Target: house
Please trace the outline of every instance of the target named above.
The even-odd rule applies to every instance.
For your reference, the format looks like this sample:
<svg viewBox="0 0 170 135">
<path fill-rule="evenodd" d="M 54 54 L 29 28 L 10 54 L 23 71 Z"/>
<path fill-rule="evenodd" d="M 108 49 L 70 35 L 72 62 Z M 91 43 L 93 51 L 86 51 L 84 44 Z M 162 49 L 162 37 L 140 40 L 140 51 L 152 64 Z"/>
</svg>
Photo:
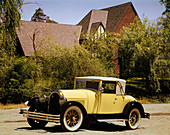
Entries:
<svg viewBox="0 0 170 135">
<path fill-rule="evenodd" d="M 119 33 L 123 26 L 129 25 L 129 24 L 133 22 L 136 16 L 138 16 L 136 11 L 132 3 L 130 2 L 116 6 L 111 7 L 99 10 L 94 10 L 94 9 L 89 12 L 77 25 L 81 25 L 82 27 L 82 33 L 86 33 L 90 34 L 90 32 L 94 27 L 96 30 L 97 32 L 102 26 L 103 31 L 110 32 L 117 32 Z M 83 37 L 82 36 L 80 40 L 82 40 Z M 98 28 L 95 28 L 97 25 Z"/>
<path fill-rule="evenodd" d="M 105 32 L 109 32 L 114 33 L 114 32 L 119 33 L 123 26 L 126 26 L 133 22 L 137 15 L 137 13 L 132 3 L 130 2 L 127 3 L 99 10 L 92 10 L 77 24 L 78 26 L 81 25 L 82 27 L 81 33 L 87 34 L 89 34 L 92 32 L 97 35 L 99 35 Z M 115 73 L 119 73 L 118 54 L 115 59 L 116 59 L 115 64 L 116 65 L 114 68 Z M 80 44 L 81 44 L 85 37 L 83 37 L 83 34 L 82 34 L 80 38 Z M 119 49 L 115 48 L 116 51 L 119 51 L 117 50 Z"/>
<path fill-rule="evenodd" d="M 26 56 L 28 56 L 33 55 L 34 51 L 37 48 L 43 46 L 43 41 L 45 45 L 45 40 L 48 40 L 48 35 L 56 44 L 60 44 L 64 46 L 72 46 L 75 44 L 81 44 L 84 39 L 84 37 L 80 33 L 89 34 L 92 32 L 96 34 L 97 35 L 99 35 L 105 32 L 113 32 L 111 33 L 118 32 L 118 34 L 123 27 L 124 26 L 126 26 L 133 22 L 136 16 L 138 16 L 136 11 L 132 3 L 130 2 L 129 2 L 127 3 L 99 10 L 92 10 L 76 25 L 67 25 L 61 24 L 43 23 L 39 22 L 23 21 L 21 22 L 21 26 L 20 30 L 17 31 L 19 44 L 19 52 Z M 115 72 L 119 72 L 118 58 L 118 54 L 114 59 L 118 59 L 115 62 Z M 118 51 L 117 47 L 115 50 Z M 41 45 L 40 43 L 41 40 Z"/>
</svg>

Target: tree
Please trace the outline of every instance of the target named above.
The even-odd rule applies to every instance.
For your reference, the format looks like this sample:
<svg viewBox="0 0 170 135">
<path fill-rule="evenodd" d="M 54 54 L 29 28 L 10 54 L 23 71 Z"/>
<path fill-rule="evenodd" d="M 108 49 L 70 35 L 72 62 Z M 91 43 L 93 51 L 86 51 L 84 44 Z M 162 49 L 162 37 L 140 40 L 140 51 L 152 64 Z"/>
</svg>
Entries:
<svg viewBox="0 0 170 135">
<path fill-rule="evenodd" d="M 169 12 L 170 12 L 170 0 L 160 0 L 160 3 L 164 5 L 166 9 L 162 14 L 164 15 L 165 14 Z"/>
<path fill-rule="evenodd" d="M 16 31 L 17 27 L 19 27 L 20 23 L 21 16 L 20 14 L 21 8 L 23 1 L 24 0 L 1 0 L 0 3 L 0 35 L 1 39 L 0 49 L 4 48 L 3 49 L 7 52 L 6 53 L 10 55 L 10 56 L 15 54 L 16 36 L 17 38 Z"/>
<path fill-rule="evenodd" d="M 163 25 L 162 22 L 158 21 L 157 23 L 151 23 L 146 19 L 142 22 L 145 22 L 142 24 L 140 20 L 136 19 L 135 19 L 134 23 L 127 27 L 124 27 L 122 33 L 121 39 L 119 41 L 119 53 L 121 70 L 120 73 L 120 77 L 126 79 L 134 77 L 142 77 L 145 83 L 145 90 L 146 90 L 152 95 L 156 92 L 160 92 L 160 84 L 159 79 L 166 76 L 162 76 L 158 71 L 163 70 L 167 73 L 169 69 L 166 67 L 162 65 L 161 61 L 165 60 L 164 54 L 166 53 L 163 51 L 168 49 L 167 43 L 166 45 L 164 41 L 168 42 L 167 41 L 168 34 L 164 34 L 170 29 L 162 29 Z"/>
<path fill-rule="evenodd" d="M 83 37 L 86 39 L 82 42 L 81 46 L 83 46 L 90 52 L 91 56 L 91 58 L 98 58 L 104 65 L 108 72 L 109 72 L 110 76 L 114 74 L 114 77 L 117 73 L 118 75 L 118 70 L 116 64 L 116 62 L 118 58 L 118 46 L 117 42 L 119 34 L 108 33 L 104 33 L 102 34 L 97 38 L 96 38 L 94 33 L 89 33 L 91 34 L 85 34 Z"/>
<path fill-rule="evenodd" d="M 49 45 L 47 46 L 41 47 L 37 52 L 41 58 L 40 60 L 39 58 L 39 63 L 41 63 L 42 67 L 42 75 L 45 81 L 46 79 L 51 85 L 51 87 L 55 87 L 56 84 L 58 84 L 60 88 L 73 88 L 74 83 L 73 79 L 77 76 L 87 76 L 94 75 L 98 76 L 100 75 L 107 76 L 106 71 L 103 64 L 97 59 L 95 58 L 90 58 L 90 53 L 83 47 L 78 45 L 73 47 L 69 47 L 63 48 L 63 46 L 61 45 L 57 45 L 57 46 L 51 42 L 47 41 L 46 45 Z"/>
<path fill-rule="evenodd" d="M 53 20 L 50 20 L 50 17 L 44 14 L 42 9 L 40 8 L 39 7 L 31 18 L 31 21 L 40 22 L 53 23 L 58 23 Z"/>
</svg>

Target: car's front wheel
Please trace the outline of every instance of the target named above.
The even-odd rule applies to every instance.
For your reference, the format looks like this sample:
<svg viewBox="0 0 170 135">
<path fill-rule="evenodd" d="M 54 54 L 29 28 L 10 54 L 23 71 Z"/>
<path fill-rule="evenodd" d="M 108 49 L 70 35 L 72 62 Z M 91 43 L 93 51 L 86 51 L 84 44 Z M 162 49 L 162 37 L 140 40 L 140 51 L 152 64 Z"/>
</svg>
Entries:
<svg viewBox="0 0 170 135">
<path fill-rule="evenodd" d="M 78 106 L 72 105 L 74 106 L 69 106 L 65 111 L 65 112 L 60 115 L 62 115 L 60 121 L 61 119 L 61 125 L 64 130 L 73 131 L 75 131 L 79 129 L 83 122 L 83 114 L 81 110 Z"/>
<path fill-rule="evenodd" d="M 141 116 L 140 111 L 136 108 L 135 108 L 131 110 L 128 115 L 128 121 L 124 122 L 126 123 L 126 127 L 129 129 L 134 129 L 138 128 L 140 122 Z"/>
<path fill-rule="evenodd" d="M 27 120 L 30 126 L 33 128 L 37 129 L 45 127 L 48 122 L 47 121 L 37 120 L 29 118 L 27 118 Z M 31 106 L 28 111 L 35 112 L 36 108 L 35 110 L 35 107 Z"/>
</svg>

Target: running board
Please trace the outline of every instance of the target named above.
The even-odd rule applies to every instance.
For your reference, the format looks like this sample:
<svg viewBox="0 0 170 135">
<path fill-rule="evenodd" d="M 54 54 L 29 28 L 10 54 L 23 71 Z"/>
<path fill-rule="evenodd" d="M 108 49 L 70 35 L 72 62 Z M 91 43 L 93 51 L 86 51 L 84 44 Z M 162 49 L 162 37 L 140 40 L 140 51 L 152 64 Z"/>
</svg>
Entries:
<svg viewBox="0 0 170 135">
<path fill-rule="evenodd" d="M 119 122 L 128 121 L 128 119 L 98 119 L 99 122 Z"/>
</svg>

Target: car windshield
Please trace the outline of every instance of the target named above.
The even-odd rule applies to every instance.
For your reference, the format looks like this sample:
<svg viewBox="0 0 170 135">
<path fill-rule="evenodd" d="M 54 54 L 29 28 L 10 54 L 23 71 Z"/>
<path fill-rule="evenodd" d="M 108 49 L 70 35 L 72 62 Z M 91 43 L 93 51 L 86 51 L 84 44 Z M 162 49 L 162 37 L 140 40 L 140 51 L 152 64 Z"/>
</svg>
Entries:
<svg viewBox="0 0 170 135">
<path fill-rule="evenodd" d="M 95 81 L 81 80 L 76 80 L 76 87 L 74 88 L 79 89 L 87 89 L 98 90 L 99 88 L 99 81 Z"/>
</svg>

